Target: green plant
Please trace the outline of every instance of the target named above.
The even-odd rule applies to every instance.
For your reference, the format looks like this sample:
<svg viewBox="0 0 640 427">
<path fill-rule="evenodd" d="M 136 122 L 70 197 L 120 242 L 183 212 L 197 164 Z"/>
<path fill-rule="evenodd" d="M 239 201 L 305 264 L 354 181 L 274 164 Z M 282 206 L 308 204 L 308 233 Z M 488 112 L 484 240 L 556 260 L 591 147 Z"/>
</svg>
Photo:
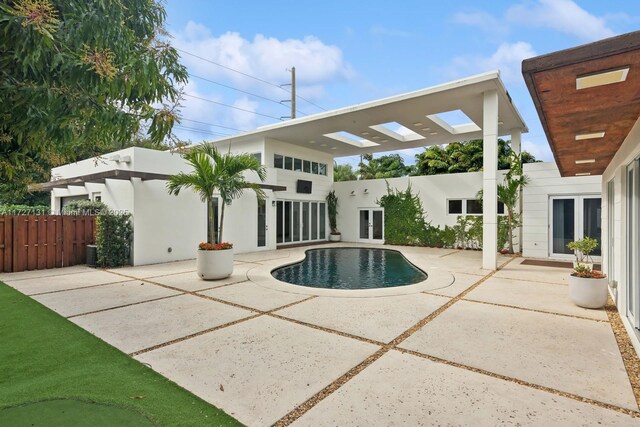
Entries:
<svg viewBox="0 0 640 427">
<path fill-rule="evenodd" d="M 97 215 L 108 210 L 108 206 L 102 202 L 98 201 L 82 200 L 74 200 L 66 204 L 63 209 L 63 214 L 68 215 Z"/>
<path fill-rule="evenodd" d="M 131 223 L 131 214 L 111 214 L 103 212 L 96 219 L 97 265 L 101 267 L 114 267 L 128 264 L 131 246 L 131 240 L 133 231 Z"/>
<path fill-rule="evenodd" d="M 577 263 L 582 263 L 587 262 L 591 259 L 590 255 L 592 251 L 598 247 L 598 241 L 595 239 L 588 236 L 583 237 L 585 238 L 575 241 L 569 242 L 567 245 L 568 248 L 574 251 L 576 258 Z"/>
<path fill-rule="evenodd" d="M 444 247 L 447 248 L 451 248 L 455 246 L 456 240 L 456 231 L 453 227 L 447 226 L 446 225 L 440 234 L 440 238 Z"/>
<path fill-rule="evenodd" d="M 413 194 L 410 184 L 404 192 L 392 188 L 387 184 L 387 194 L 383 196 L 376 203 L 384 208 L 385 224 L 385 242 L 389 244 L 408 245 L 426 245 L 428 242 L 428 230 L 430 225 L 425 219 L 426 215 L 421 202 L 418 196 Z"/>
<path fill-rule="evenodd" d="M 0 215 L 44 215 L 48 214 L 52 211 L 49 206 L 40 205 L 38 206 L 16 205 L 0 205 Z"/>
<path fill-rule="evenodd" d="M 233 244 L 227 242 L 223 242 L 218 244 L 215 244 L 207 242 L 201 242 L 199 245 L 199 250 L 213 251 L 220 250 L 224 250 L 231 249 L 233 248 Z"/>
<path fill-rule="evenodd" d="M 245 189 L 250 189 L 254 191 L 258 200 L 262 202 L 265 198 L 265 193 L 258 184 L 246 180 L 244 174 L 249 171 L 255 172 L 260 180 L 264 181 L 266 177 L 266 170 L 255 156 L 245 153 L 236 154 L 229 152 L 222 155 L 213 145 L 203 144 L 191 150 L 184 155 L 184 159 L 192 166 L 193 171 L 189 173 L 182 172 L 171 177 L 166 185 L 170 194 L 178 195 L 183 188 L 189 188 L 196 192 L 208 206 L 208 213 L 209 233 L 207 237 L 209 243 L 221 242 L 223 237 L 224 214 L 226 205 L 231 205 L 232 201 L 242 195 Z M 215 197 L 215 193 L 219 193 L 222 200 L 219 226 L 219 230 L 215 230 L 213 201 Z"/>
<path fill-rule="evenodd" d="M 328 218 L 331 231 L 331 234 L 336 235 L 341 233 L 337 229 L 337 217 L 338 199 L 336 195 L 334 190 L 330 191 L 326 198 L 328 214 Z"/>
<path fill-rule="evenodd" d="M 600 271 L 591 269 L 590 267 L 583 264 L 578 264 L 574 269 L 571 275 L 577 277 L 584 278 L 588 278 L 601 279 L 607 276 Z"/>
</svg>

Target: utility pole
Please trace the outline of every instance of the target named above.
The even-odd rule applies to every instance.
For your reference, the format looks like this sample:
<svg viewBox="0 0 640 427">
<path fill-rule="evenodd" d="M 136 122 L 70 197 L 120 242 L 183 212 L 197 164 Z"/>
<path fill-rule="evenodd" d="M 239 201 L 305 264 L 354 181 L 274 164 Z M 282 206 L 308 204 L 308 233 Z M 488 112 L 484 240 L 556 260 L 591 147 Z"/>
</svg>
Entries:
<svg viewBox="0 0 640 427">
<path fill-rule="evenodd" d="M 290 116 L 282 116 L 281 119 L 289 118 L 290 119 L 296 119 L 296 80 L 295 67 L 293 67 L 289 70 L 291 74 L 291 84 L 284 84 L 280 85 L 281 87 L 286 86 L 291 86 L 291 100 L 284 100 L 280 101 L 281 103 L 290 102 L 291 104 L 291 111 Z"/>
<path fill-rule="evenodd" d="M 295 67 L 291 67 L 291 87 L 292 85 L 291 94 L 291 118 L 294 119 L 296 118 L 296 80 Z"/>
</svg>

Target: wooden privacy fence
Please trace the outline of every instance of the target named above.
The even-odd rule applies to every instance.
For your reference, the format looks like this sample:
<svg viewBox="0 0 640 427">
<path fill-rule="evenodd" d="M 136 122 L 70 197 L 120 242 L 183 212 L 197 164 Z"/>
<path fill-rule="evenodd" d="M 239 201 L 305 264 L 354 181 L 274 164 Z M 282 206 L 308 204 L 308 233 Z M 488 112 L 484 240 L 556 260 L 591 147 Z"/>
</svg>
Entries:
<svg viewBox="0 0 640 427">
<path fill-rule="evenodd" d="M 16 272 L 31 270 L 64 267 L 86 263 L 86 245 L 95 243 L 95 216 L 55 215 L 1 215 L 0 220 L 0 272 Z"/>
</svg>

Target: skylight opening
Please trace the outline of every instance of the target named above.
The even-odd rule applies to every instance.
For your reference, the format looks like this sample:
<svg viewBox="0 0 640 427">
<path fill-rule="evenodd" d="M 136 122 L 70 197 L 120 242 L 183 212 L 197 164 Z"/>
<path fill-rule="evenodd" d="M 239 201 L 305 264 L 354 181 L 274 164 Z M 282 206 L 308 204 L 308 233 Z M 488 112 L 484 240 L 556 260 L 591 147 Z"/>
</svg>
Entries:
<svg viewBox="0 0 640 427">
<path fill-rule="evenodd" d="M 395 122 L 388 122 L 386 123 L 370 126 L 370 128 L 376 131 L 394 139 L 401 142 L 408 142 L 423 139 L 425 137 L 404 126 L 399 123 Z"/>
<path fill-rule="evenodd" d="M 598 138 L 603 138 L 605 134 L 604 130 L 601 132 L 595 132 L 582 134 L 578 134 L 574 137 L 576 141 L 581 140 L 593 139 Z"/>
<path fill-rule="evenodd" d="M 467 116 L 462 110 L 458 109 L 425 116 L 451 134 L 456 134 L 469 132 L 480 131 L 480 127 L 474 123 L 472 119 Z"/>
<path fill-rule="evenodd" d="M 360 148 L 372 147 L 380 145 L 378 143 L 368 140 L 345 131 L 333 132 L 335 133 L 324 134 L 324 136 L 340 142 L 341 142 Z"/>
<path fill-rule="evenodd" d="M 576 89 L 579 90 L 594 87 L 611 84 L 623 82 L 626 80 L 629 71 L 629 67 L 601 72 L 583 76 L 576 77 Z"/>
</svg>

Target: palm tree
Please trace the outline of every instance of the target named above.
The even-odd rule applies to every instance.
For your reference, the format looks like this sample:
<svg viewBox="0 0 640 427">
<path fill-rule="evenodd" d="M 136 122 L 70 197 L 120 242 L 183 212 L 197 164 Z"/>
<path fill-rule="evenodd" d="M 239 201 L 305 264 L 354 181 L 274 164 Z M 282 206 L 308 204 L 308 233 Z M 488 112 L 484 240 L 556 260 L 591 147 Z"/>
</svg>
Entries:
<svg viewBox="0 0 640 427">
<path fill-rule="evenodd" d="M 207 203 L 208 209 L 208 243 L 222 242 L 225 206 L 230 205 L 233 200 L 241 196 L 246 188 L 254 191 L 259 201 L 265 200 L 265 194 L 258 184 L 246 181 L 244 173 L 248 171 L 254 171 L 260 180 L 264 181 L 266 177 L 266 170 L 254 156 L 246 153 L 238 154 L 228 153 L 222 154 L 213 146 L 205 144 L 193 149 L 184 155 L 184 159 L 193 167 L 193 171 L 187 174 L 182 172 L 171 177 L 166 185 L 170 194 L 178 195 L 183 188 L 190 188 L 199 195 L 202 201 Z M 214 230 L 213 201 L 217 192 L 222 200 L 219 226 L 219 230 Z"/>
</svg>

